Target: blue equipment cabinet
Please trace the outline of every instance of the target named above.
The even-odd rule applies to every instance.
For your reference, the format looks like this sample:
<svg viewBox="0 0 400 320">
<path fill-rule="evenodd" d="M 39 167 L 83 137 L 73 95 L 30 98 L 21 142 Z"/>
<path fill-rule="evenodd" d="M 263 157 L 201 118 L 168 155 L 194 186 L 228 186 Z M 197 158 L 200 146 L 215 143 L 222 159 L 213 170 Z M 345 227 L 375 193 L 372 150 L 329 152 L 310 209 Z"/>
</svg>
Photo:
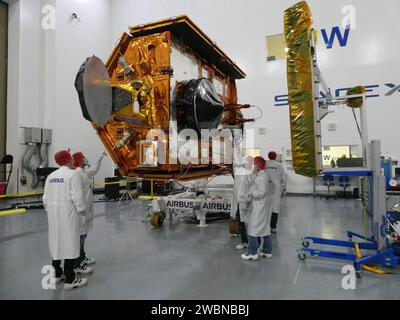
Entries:
<svg viewBox="0 0 400 320">
<path fill-rule="evenodd" d="M 383 170 L 383 173 L 385 177 L 386 181 L 386 190 L 389 190 L 390 188 L 390 187 L 389 183 L 392 177 L 392 164 L 390 159 L 382 159 L 381 162 L 381 166 Z"/>
</svg>

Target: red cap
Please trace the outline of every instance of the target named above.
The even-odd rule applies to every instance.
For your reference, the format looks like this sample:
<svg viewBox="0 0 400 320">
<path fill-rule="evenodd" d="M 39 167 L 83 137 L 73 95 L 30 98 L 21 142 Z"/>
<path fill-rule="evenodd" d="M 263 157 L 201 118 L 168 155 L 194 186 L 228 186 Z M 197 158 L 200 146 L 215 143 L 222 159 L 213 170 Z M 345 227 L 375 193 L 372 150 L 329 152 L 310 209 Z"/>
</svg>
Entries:
<svg viewBox="0 0 400 320">
<path fill-rule="evenodd" d="M 245 159 L 246 161 L 253 164 L 254 162 L 254 158 L 250 155 L 248 155 Z"/>
<path fill-rule="evenodd" d="M 64 166 L 68 164 L 72 161 L 72 157 L 69 151 L 63 150 L 61 150 L 55 154 L 55 159 L 56 163 L 60 166 Z"/>
<path fill-rule="evenodd" d="M 84 159 L 84 156 L 82 152 L 77 152 L 72 155 L 74 162 L 74 168 L 80 167 Z"/>
<path fill-rule="evenodd" d="M 268 158 L 271 160 L 276 160 L 277 156 L 277 153 L 273 151 L 272 151 L 268 153 Z"/>
<path fill-rule="evenodd" d="M 260 170 L 262 170 L 266 169 L 266 162 L 264 158 L 259 156 L 255 158 L 254 161 L 255 166 Z"/>
</svg>

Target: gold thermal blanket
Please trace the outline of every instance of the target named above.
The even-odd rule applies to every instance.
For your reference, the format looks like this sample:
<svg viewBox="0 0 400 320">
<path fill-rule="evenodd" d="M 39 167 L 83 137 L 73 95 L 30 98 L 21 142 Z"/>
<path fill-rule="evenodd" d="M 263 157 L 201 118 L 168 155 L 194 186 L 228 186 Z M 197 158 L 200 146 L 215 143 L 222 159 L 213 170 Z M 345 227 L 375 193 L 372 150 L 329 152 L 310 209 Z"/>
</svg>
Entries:
<svg viewBox="0 0 400 320">
<path fill-rule="evenodd" d="M 308 5 L 305 1 L 302 1 L 284 11 L 284 32 L 287 49 L 287 72 L 288 94 L 290 117 L 291 136 L 293 167 L 296 173 L 305 176 L 312 177 L 317 175 L 316 156 L 316 141 L 314 123 L 314 101 L 312 91 L 313 87 L 312 70 L 312 60 L 310 42 L 310 33 L 312 21 L 311 12 Z"/>
<path fill-rule="evenodd" d="M 352 108 L 358 108 L 362 107 L 363 101 L 362 97 L 356 97 L 354 98 L 350 98 L 346 99 L 346 105 Z M 346 92 L 346 95 L 350 95 L 363 94 L 365 93 L 365 87 L 363 86 L 357 86 L 350 89 Z"/>
</svg>

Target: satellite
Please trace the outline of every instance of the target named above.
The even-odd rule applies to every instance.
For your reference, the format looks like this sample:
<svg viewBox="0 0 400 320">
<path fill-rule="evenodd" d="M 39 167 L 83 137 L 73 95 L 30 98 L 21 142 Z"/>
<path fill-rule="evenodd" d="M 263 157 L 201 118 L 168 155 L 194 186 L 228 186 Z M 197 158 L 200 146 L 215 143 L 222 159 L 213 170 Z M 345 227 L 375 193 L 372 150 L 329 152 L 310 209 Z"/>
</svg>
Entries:
<svg viewBox="0 0 400 320">
<path fill-rule="evenodd" d="M 197 179 L 230 172 L 232 167 L 224 161 L 224 157 L 218 162 L 212 161 L 213 149 L 212 138 L 203 136 L 204 130 L 219 132 L 224 129 L 235 130 L 242 130 L 244 123 L 254 119 L 244 119 L 241 110 L 251 106 L 238 104 L 235 80 L 245 78 L 245 73 L 206 35 L 186 16 L 180 16 L 142 25 L 131 27 L 129 34 L 124 32 L 105 65 L 97 56 L 88 57 L 78 72 L 75 83 L 78 94 L 83 117 L 97 130 L 99 137 L 123 176 L 128 176 L 159 179 Z M 186 138 L 180 134 L 186 130 L 196 133 L 199 143 L 191 147 L 190 157 L 195 147 L 195 152 L 201 160 L 197 161 L 190 158 L 183 162 L 179 152 L 187 146 Z"/>
</svg>

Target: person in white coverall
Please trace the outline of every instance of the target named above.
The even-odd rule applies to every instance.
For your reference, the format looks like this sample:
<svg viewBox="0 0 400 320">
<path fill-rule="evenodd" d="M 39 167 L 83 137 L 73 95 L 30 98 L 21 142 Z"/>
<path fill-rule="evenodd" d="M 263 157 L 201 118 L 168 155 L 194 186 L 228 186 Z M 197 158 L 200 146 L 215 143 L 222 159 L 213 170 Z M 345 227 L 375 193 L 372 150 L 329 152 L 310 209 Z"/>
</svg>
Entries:
<svg viewBox="0 0 400 320">
<path fill-rule="evenodd" d="M 247 235 L 246 226 L 250 212 L 251 203 L 245 198 L 246 194 L 254 177 L 253 161 L 253 157 L 247 156 L 243 162 L 234 162 L 234 176 L 233 197 L 231 209 L 231 216 L 233 219 L 237 219 L 239 226 L 239 232 L 241 243 L 235 247 L 236 249 L 241 250 L 247 247 L 248 243 L 248 239 Z"/>
<path fill-rule="evenodd" d="M 281 200 L 282 194 L 286 194 L 286 174 L 285 170 L 283 166 L 280 162 L 276 161 L 277 156 L 276 152 L 272 151 L 268 153 L 269 162 L 267 160 L 267 169 L 270 173 L 274 181 L 276 187 L 275 188 L 272 201 L 272 206 L 271 225 L 270 225 L 272 233 L 276 233 L 279 211 L 280 213 Z"/>
<path fill-rule="evenodd" d="M 55 154 L 55 161 L 61 167 L 53 172 L 47 177 L 44 188 L 43 203 L 48 216 L 48 221 L 49 247 L 52 260 L 52 264 L 55 270 L 55 282 L 58 283 L 65 280 L 64 287 L 67 290 L 83 286 L 87 284 L 87 278 L 80 279 L 76 277 L 74 270 L 75 259 L 79 257 L 80 241 L 80 215 L 87 211 L 87 206 L 83 196 L 83 191 L 81 181 L 77 173 L 72 169 L 73 161 L 71 154 L 67 151 L 63 150 Z M 64 260 L 64 273 L 61 267 L 61 260 Z"/>
<path fill-rule="evenodd" d="M 75 169 L 79 176 L 82 182 L 83 188 L 83 193 L 85 201 L 87 208 L 85 216 L 81 216 L 80 233 L 80 255 L 76 262 L 76 272 L 82 274 L 87 274 L 92 272 L 94 270 L 92 268 L 87 266 L 96 263 L 95 258 L 90 258 L 86 257 L 85 246 L 85 241 L 87 237 L 88 232 L 93 229 L 93 194 L 91 184 L 91 179 L 97 174 L 100 169 L 102 160 L 106 153 L 103 153 L 99 159 L 93 167 L 85 169 L 86 166 L 88 166 L 88 161 L 82 152 L 77 152 L 73 154 L 74 164 Z"/>
<path fill-rule="evenodd" d="M 246 253 L 242 254 L 241 258 L 245 260 L 257 260 L 260 256 L 269 258 L 272 257 L 272 248 L 270 224 L 272 209 L 272 196 L 274 189 L 274 183 L 271 174 L 266 169 L 266 162 L 264 158 L 260 157 L 256 157 L 254 160 L 254 164 L 257 172 L 255 178 L 246 194 L 247 199 L 251 202 L 251 209 L 248 221 L 248 234 L 249 244 Z M 263 238 L 263 247 L 259 254 L 258 252 L 259 242 L 258 243 L 259 238 Z"/>
</svg>

